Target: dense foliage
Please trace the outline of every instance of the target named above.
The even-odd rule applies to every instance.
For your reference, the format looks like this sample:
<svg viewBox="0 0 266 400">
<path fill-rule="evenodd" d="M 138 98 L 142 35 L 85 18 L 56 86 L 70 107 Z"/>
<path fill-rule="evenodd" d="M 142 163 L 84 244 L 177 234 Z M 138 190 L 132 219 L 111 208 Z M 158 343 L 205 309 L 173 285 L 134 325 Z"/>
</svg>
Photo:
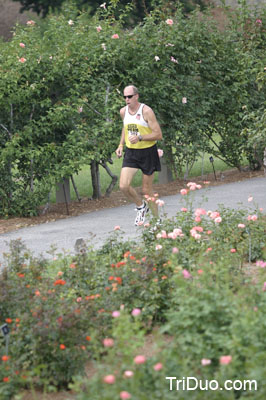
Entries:
<svg viewBox="0 0 266 400">
<path fill-rule="evenodd" d="M 119 118 L 119 109 L 124 103 L 122 95 L 123 87 L 131 82 L 140 88 L 141 100 L 153 108 L 163 128 L 165 157 L 176 174 L 185 165 L 190 166 L 201 152 L 207 151 L 224 160 L 230 165 L 240 168 L 243 156 L 247 153 L 251 165 L 255 165 L 256 156 L 247 142 L 248 133 L 243 129 L 249 126 L 250 118 L 244 118 L 246 109 L 250 113 L 259 111 L 265 101 L 265 90 L 258 90 L 257 75 L 264 72 L 266 36 L 263 15 L 258 18 L 249 12 L 245 5 L 237 11 L 228 14 L 227 23 L 223 30 L 219 29 L 209 10 L 203 15 L 197 11 L 186 17 L 180 7 L 174 10 L 163 1 L 144 21 L 133 29 L 125 29 L 124 22 L 131 13 L 131 6 L 123 6 L 113 0 L 113 5 L 107 8 L 104 2 L 92 19 L 86 11 L 77 16 L 75 7 L 67 4 L 62 15 L 48 17 L 44 28 L 29 20 L 26 27 L 18 27 L 11 42 L 1 44 L 0 63 L 0 130 L 1 134 L 0 177 L 0 216 L 37 214 L 40 205 L 45 203 L 52 185 L 79 170 L 82 165 L 108 160 L 115 149 L 119 140 L 121 125 Z"/>
<path fill-rule="evenodd" d="M 8 326 L 9 336 L 0 336 L 0 398 L 7 400 L 26 387 L 51 391 L 68 387 L 73 381 L 77 399 L 108 400 L 128 398 L 121 395 L 125 390 L 134 399 L 206 399 L 215 395 L 217 399 L 244 399 L 248 395 L 254 400 L 262 399 L 265 394 L 265 365 L 266 349 L 264 316 L 266 303 L 266 268 L 265 219 L 250 196 L 247 209 L 233 210 L 222 207 L 208 211 L 193 204 L 193 192 L 200 187 L 191 181 L 183 192 L 183 208 L 171 220 L 163 218 L 162 226 L 149 232 L 155 221 L 142 228 L 141 240 L 125 242 L 118 227 L 99 251 L 89 247 L 71 258 L 54 254 L 51 261 L 32 256 L 20 240 L 11 242 L 6 261 L 7 268 L 2 273 L 0 281 L 0 327 Z M 198 379 L 216 380 L 222 388 L 226 380 L 256 380 L 258 389 L 223 392 L 223 397 L 219 391 L 170 391 L 166 376 L 188 377 L 193 376 Z M 86 371 L 91 371 L 89 380 L 85 375 Z"/>
<path fill-rule="evenodd" d="M 266 100 L 261 105 L 261 107 L 255 111 L 251 112 L 247 110 L 244 118 L 248 120 L 247 128 L 244 129 L 243 134 L 245 137 L 247 134 L 248 142 L 248 146 L 250 146 L 250 154 L 254 155 L 252 162 L 255 159 L 256 164 L 259 168 L 263 166 L 266 175 Z M 259 90 L 266 91 L 266 66 L 263 71 L 259 73 L 257 78 Z"/>
<path fill-rule="evenodd" d="M 67 2 L 64 0 L 12 0 L 21 4 L 21 12 L 31 10 L 45 17 L 50 11 L 54 12 L 62 9 L 62 5 Z M 139 21 L 143 19 L 149 12 L 153 10 L 156 5 L 156 1 L 150 0 L 135 0 L 132 2 L 134 5 L 134 9 L 130 19 L 132 22 L 137 20 Z M 89 9 L 90 14 L 94 14 L 99 6 L 104 3 L 102 0 L 74 0 L 78 10 Z M 203 0 L 180 0 L 180 1 L 184 8 L 184 12 L 191 12 L 197 5 L 202 8 L 206 7 L 207 2 Z M 131 2 L 128 0 L 120 0 L 120 4 L 126 5 Z M 171 5 L 171 1 L 167 1 L 168 4 Z"/>
</svg>

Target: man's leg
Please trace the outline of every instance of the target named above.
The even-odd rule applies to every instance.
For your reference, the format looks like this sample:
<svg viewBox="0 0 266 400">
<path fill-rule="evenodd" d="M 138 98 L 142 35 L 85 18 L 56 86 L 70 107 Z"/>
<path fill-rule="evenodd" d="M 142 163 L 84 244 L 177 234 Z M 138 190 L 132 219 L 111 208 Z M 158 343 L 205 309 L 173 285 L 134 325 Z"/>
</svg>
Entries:
<svg viewBox="0 0 266 400">
<path fill-rule="evenodd" d="M 154 173 L 151 175 L 147 175 L 143 174 L 142 183 L 142 190 L 144 195 L 149 195 L 147 196 L 152 197 L 154 196 L 152 184 L 153 184 L 154 174 Z M 149 201 L 149 206 L 154 216 L 158 217 L 158 208 L 157 204 L 153 201 Z"/>
<path fill-rule="evenodd" d="M 123 193 L 136 204 L 137 207 L 139 207 L 143 204 L 142 200 L 135 190 L 131 185 L 132 180 L 134 176 L 138 170 L 137 168 L 124 167 L 121 171 L 120 180 L 120 188 Z"/>
</svg>

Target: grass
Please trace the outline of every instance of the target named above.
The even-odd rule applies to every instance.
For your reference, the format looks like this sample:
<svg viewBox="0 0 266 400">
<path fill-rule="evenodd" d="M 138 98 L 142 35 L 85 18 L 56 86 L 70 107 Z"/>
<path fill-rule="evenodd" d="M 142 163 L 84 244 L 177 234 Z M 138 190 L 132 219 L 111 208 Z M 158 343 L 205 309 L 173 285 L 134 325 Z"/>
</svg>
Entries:
<svg viewBox="0 0 266 400">
<path fill-rule="evenodd" d="M 193 177 L 200 176 L 203 174 L 212 173 L 214 168 L 216 172 L 230 169 L 232 168 L 219 159 L 215 159 L 213 165 L 210 163 L 208 154 L 205 154 L 203 161 L 203 163 L 201 158 L 196 161 L 193 166 L 189 174 L 189 177 Z M 78 174 L 72 175 L 79 194 L 79 196 L 83 198 L 86 197 L 88 198 L 92 196 L 92 185 L 90 167 L 91 166 L 85 165 Z M 103 195 L 111 182 L 111 177 L 109 176 L 104 168 L 100 167 L 100 174 L 101 188 Z M 118 159 L 114 156 L 112 165 L 108 165 L 112 172 L 119 177 L 121 169 L 122 163 L 122 159 Z M 133 180 L 133 186 L 136 187 L 141 186 L 142 176 L 141 172 L 138 171 Z M 70 194 L 73 201 L 77 199 L 72 183 L 70 181 Z M 56 199 L 55 188 L 51 192 L 51 202 L 55 203 Z M 154 183 L 158 183 L 158 172 L 155 175 Z M 119 187 L 119 183 L 117 182 L 113 190 L 116 191 Z M 183 177 L 185 172 L 185 168 L 180 176 Z"/>
</svg>

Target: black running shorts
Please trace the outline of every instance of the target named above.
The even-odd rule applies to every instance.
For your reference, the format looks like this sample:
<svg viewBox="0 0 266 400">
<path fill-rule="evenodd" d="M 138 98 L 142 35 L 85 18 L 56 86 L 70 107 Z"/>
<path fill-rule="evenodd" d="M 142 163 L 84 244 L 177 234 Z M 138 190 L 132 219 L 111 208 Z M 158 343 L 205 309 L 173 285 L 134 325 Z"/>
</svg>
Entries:
<svg viewBox="0 0 266 400">
<path fill-rule="evenodd" d="M 156 171 L 161 171 L 161 167 L 160 160 L 158 154 L 157 146 L 156 144 L 153 146 L 148 148 L 140 149 L 131 149 L 126 147 L 123 161 L 122 168 L 125 167 L 135 168 L 139 169 L 146 175 L 152 175 Z"/>
</svg>

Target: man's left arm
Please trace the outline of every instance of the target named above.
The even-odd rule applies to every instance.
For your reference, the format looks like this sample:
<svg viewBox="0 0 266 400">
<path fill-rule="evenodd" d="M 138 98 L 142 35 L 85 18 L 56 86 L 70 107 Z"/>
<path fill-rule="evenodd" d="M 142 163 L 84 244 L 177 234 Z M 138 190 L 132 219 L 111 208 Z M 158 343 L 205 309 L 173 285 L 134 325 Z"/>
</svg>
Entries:
<svg viewBox="0 0 266 400">
<path fill-rule="evenodd" d="M 146 106 L 145 106 L 143 110 L 143 116 L 146 121 L 151 129 L 152 131 L 151 133 L 144 136 L 143 140 L 148 141 L 161 140 L 162 138 L 162 132 L 159 124 L 153 111 L 150 107 Z"/>
</svg>

